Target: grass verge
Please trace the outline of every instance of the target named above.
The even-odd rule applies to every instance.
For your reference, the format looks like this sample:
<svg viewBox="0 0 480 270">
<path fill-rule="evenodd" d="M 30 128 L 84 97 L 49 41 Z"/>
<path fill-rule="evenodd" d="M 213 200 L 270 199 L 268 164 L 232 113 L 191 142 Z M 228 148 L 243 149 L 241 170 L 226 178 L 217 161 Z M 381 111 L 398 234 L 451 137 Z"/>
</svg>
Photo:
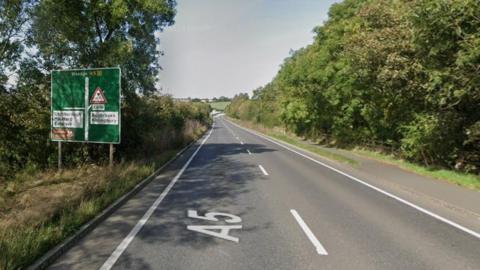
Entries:
<svg viewBox="0 0 480 270">
<path fill-rule="evenodd" d="M 25 269 L 50 249 L 61 242 L 74 233 L 84 224 L 93 218 L 120 197 L 173 157 L 181 149 L 171 149 L 163 152 L 147 162 L 143 161 L 127 162 L 119 164 L 111 168 L 91 165 L 73 169 L 63 170 L 62 172 L 48 171 L 37 173 L 19 173 L 14 180 L 0 185 L 0 269 Z"/>
<path fill-rule="evenodd" d="M 296 136 L 290 134 L 286 134 L 280 131 L 270 128 L 266 128 L 254 123 L 249 122 L 236 119 L 228 118 L 232 121 L 249 128 L 260 132 L 276 139 L 298 147 L 314 153 L 326 158 L 355 166 L 359 163 L 355 160 L 342 155 L 330 152 L 314 145 L 308 143 L 304 141 L 300 138 Z"/>
<path fill-rule="evenodd" d="M 393 156 L 362 148 L 356 148 L 352 150 L 347 150 L 359 155 L 371 158 L 397 166 L 405 170 L 424 176 L 439 180 L 446 181 L 453 184 L 471 189 L 473 190 L 480 191 L 480 176 L 478 175 L 459 172 L 446 169 L 426 167 L 403 160 Z M 250 122 L 229 118 L 231 120 L 239 124 L 293 145 L 331 159 L 346 163 L 358 167 L 359 164 L 356 160 L 324 150 L 317 146 L 305 142 L 300 138 L 293 135 L 283 133 L 270 128 L 261 127 L 261 126 Z"/>
<path fill-rule="evenodd" d="M 208 104 L 213 108 L 211 109 L 214 109 L 218 111 L 224 111 L 226 107 L 227 106 L 231 103 L 228 101 L 224 102 L 212 102 Z"/>
<path fill-rule="evenodd" d="M 432 168 L 426 167 L 409 162 L 391 155 L 386 154 L 361 148 L 355 148 L 352 152 L 397 166 L 408 171 L 410 171 L 420 175 L 432 178 L 449 182 L 453 184 L 475 190 L 480 191 L 480 176 L 477 175 L 464 173 L 445 169 L 436 168 Z"/>
</svg>

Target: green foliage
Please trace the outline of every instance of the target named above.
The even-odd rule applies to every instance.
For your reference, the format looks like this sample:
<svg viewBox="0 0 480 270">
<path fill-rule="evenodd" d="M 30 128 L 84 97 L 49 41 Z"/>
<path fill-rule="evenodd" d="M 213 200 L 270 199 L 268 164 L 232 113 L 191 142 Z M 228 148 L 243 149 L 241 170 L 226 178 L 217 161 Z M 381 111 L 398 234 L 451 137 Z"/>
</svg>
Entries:
<svg viewBox="0 0 480 270">
<path fill-rule="evenodd" d="M 480 120 L 480 78 L 478 74 L 480 67 L 480 2 L 475 0 L 457 1 L 444 1 L 426 0 L 416 1 L 376 0 L 362 1 L 346 0 L 331 7 L 329 19 L 321 26 L 315 28 L 316 37 L 314 43 L 291 54 L 284 62 L 276 77 L 265 87 L 255 90 L 252 99 L 244 95 L 236 97 L 225 112 L 232 117 L 264 124 L 273 122 L 277 125 L 282 125 L 299 136 L 334 144 L 380 146 L 395 150 L 401 156 L 426 165 L 436 165 L 473 172 L 480 172 L 480 143 L 478 135 L 478 124 Z M 270 116 L 282 121 L 276 122 L 264 117 L 267 112 L 275 112 Z"/>
<path fill-rule="evenodd" d="M 7 78 L 5 73 L 9 70 L 12 72 L 17 69 L 17 62 L 24 48 L 22 44 L 25 38 L 23 31 L 28 20 L 27 13 L 28 15 L 29 7 L 28 2 L 24 0 L 0 0 L 0 92 L 6 90 L 2 87 L 6 82 Z"/>
<path fill-rule="evenodd" d="M 415 116 L 414 120 L 409 124 L 403 126 L 403 137 L 401 141 L 401 149 L 403 154 L 409 159 L 419 161 L 427 165 L 435 164 L 437 162 L 455 159 L 458 154 L 458 150 L 457 146 L 461 145 L 461 141 L 456 141 L 456 131 L 460 126 L 460 124 L 455 122 L 456 121 L 455 117 L 446 115 L 439 116 L 437 115 L 431 115 L 421 114 Z"/>
<path fill-rule="evenodd" d="M 156 32 L 173 23 L 175 0 L 117 0 L 113 1 L 27 0 L 0 0 L 0 253 L 0 269 L 24 269 L 49 249 L 70 235 L 82 225 L 131 188 L 174 154 L 176 150 L 200 136 L 211 123 L 209 105 L 203 103 L 175 102 L 172 97 L 159 94 L 155 86 L 157 74 L 159 69 Z M 116 146 L 117 165 L 107 170 L 100 165 L 105 165 L 108 154 L 108 145 L 96 144 L 66 143 L 62 145 L 65 168 L 61 173 L 54 173 L 51 169 L 57 162 L 56 145 L 50 141 L 50 70 L 63 68 L 120 66 L 122 70 L 122 143 Z M 12 74 L 14 79 L 7 82 Z"/>
<path fill-rule="evenodd" d="M 52 0 L 43 0 L 36 5 L 33 11 L 33 19 L 31 31 L 31 43 L 37 47 L 40 55 L 46 62 L 49 69 L 66 66 L 71 67 L 97 67 L 118 66 L 122 68 L 122 83 L 124 91 L 133 92 L 151 93 L 155 91 L 155 80 L 159 67 L 157 60 L 160 54 L 157 50 L 158 39 L 154 36 L 156 31 L 161 31 L 164 27 L 172 24 L 175 13 L 175 0 L 150 0 L 84 1 Z"/>
<path fill-rule="evenodd" d="M 219 111 L 224 111 L 225 109 L 230 103 L 229 101 L 217 101 L 215 102 L 211 102 L 209 103 L 212 109 Z"/>
<path fill-rule="evenodd" d="M 12 180 L 17 172 L 41 170 L 54 166 L 57 160 L 56 147 L 49 139 L 50 125 L 50 70 L 58 68 L 66 69 L 71 68 L 117 66 L 122 67 L 122 143 L 116 147 L 117 157 L 129 160 L 141 158 L 148 159 L 161 152 L 182 145 L 200 126 L 210 125 L 208 104 L 176 103 L 171 97 L 159 95 L 155 88 L 156 74 L 159 70 L 156 32 L 173 23 L 175 0 L 145 1 L 90 1 L 44 0 L 40 1 L 18 0 L 0 0 L 0 126 L 0 183 Z M 108 145 L 69 143 L 63 145 L 64 163 L 68 168 L 84 164 L 102 164 L 108 156 Z M 2 75 L 7 71 L 15 71 L 17 79 L 13 86 L 6 87 L 6 78 Z"/>
</svg>

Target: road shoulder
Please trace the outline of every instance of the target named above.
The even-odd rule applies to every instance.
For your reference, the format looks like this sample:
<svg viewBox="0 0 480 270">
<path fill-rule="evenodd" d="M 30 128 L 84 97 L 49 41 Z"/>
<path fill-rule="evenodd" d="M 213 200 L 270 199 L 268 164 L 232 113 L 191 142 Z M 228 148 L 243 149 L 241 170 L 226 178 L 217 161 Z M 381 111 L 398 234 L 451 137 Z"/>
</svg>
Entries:
<svg viewBox="0 0 480 270">
<path fill-rule="evenodd" d="M 432 209 L 436 213 L 449 218 L 456 222 L 476 231 L 480 231 L 480 199 L 479 192 L 461 187 L 442 181 L 423 176 L 407 171 L 396 166 L 372 159 L 353 154 L 348 157 L 354 159 L 359 163 L 355 166 L 329 159 L 296 146 L 261 133 L 264 136 L 290 147 L 340 170 L 363 180 L 367 180 L 369 183 L 388 191 L 398 196 L 413 202 L 427 209 Z M 343 152 L 339 154 L 347 154 Z"/>
</svg>

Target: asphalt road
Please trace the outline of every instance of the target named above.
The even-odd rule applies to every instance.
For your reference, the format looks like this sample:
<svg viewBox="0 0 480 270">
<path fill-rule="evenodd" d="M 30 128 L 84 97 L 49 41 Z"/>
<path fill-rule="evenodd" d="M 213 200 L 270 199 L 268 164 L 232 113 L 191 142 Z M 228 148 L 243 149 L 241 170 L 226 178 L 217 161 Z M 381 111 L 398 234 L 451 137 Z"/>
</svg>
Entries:
<svg viewBox="0 0 480 270">
<path fill-rule="evenodd" d="M 375 188 L 313 161 L 314 157 L 297 150 L 292 151 L 243 129 L 219 117 L 210 133 L 187 151 L 154 181 L 123 206 L 53 264 L 50 269 L 161 269 L 459 269 L 480 269 L 480 239 L 476 231 L 471 231 L 441 216 L 435 217 L 431 210 L 411 205 Z"/>
</svg>

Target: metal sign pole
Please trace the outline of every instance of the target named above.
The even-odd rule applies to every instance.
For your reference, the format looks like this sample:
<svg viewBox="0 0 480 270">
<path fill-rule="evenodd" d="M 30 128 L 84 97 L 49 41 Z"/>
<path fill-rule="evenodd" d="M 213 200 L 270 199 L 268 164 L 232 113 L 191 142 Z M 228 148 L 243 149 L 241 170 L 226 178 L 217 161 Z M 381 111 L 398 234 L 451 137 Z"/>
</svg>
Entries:
<svg viewBox="0 0 480 270">
<path fill-rule="evenodd" d="M 109 166 L 112 167 L 113 165 L 113 160 L 114 148 L 113 144 L 110 144 L 109 151 Z"/>
<path fill-rule="evenodd" d="M 87 77 L 85 77 L 85 87 L 84 106 L 84 114 L 85 122 L 84 135 L 84 139 L 87 143 L 89 139 L 89 117 L 88 113 L 89 101 L 89 78 Z"/>
<path fill-rule="evenodd" d="M 62 154 L 61 145 L 62 147 L 61 141 L 58 141 L 58 170 L 61 170 L 62 168 Z"/>
</svg>

